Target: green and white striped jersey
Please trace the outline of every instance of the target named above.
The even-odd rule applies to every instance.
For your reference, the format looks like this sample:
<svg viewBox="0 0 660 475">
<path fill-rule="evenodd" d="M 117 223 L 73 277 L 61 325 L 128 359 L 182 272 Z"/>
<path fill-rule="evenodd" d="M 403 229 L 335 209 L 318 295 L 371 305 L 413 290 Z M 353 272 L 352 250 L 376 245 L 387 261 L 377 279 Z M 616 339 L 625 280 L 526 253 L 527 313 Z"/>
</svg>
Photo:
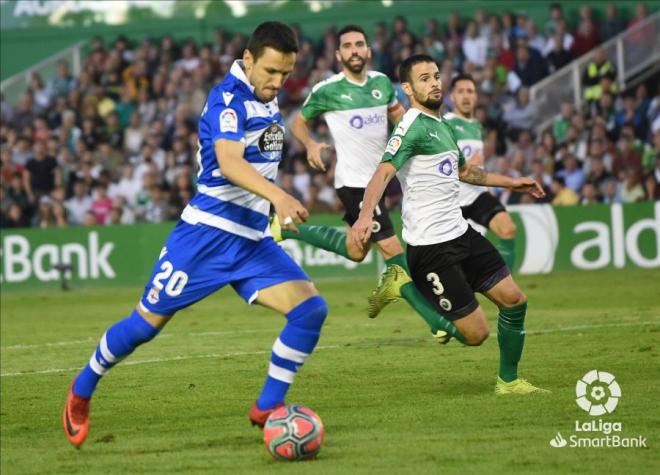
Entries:
<svg viewBox="0 0 660 475">
<path fill-rule="evenodd" d="M 404 192 L 402 215 L 403 223 L 403 239 L 410 245 L 425 245 L 441 243 L 457 238 L 466 232 L 468 225 L 462 214 L 459 204 L 459 167 L 465 163 L 465 159 L 457 144 L 453 131 L 446 121 L 427 114 L 416 108 L 411 108 L 405 113 L 388 142 L 382 161 L 392 163 L 395 167 Z"/>
<path fill-rule="evenodd" d="M 458 144 L 467 162 L 477 153 L 483 154 L 482 126 L 477 119 L 467 120 L 451 112 L 444 115 L 443 118 L 453 130 Z M 459 202 L 462 207 L 472 204 L 480 194 L 489 191 L 485 187 L 463 182 L 459 182 Z"/>
<path fill-rule="evenodd" d="M 315 85 L 303 105 L 301 112 L 305 119 L 309 120 L 323 114 L 332 135 L 337 155 L 337 164 L 335 172 L 335 188 L 350 187 L 365 188 L 378 165 L 387 141 L 388 121 L 387 111 L 398 104 L 394 88 L 386 75 L 375 71 L 369 71 L 365 82 L 359 85 L 347 79 L 343 73 L 339 73 Z"/>
</svg>

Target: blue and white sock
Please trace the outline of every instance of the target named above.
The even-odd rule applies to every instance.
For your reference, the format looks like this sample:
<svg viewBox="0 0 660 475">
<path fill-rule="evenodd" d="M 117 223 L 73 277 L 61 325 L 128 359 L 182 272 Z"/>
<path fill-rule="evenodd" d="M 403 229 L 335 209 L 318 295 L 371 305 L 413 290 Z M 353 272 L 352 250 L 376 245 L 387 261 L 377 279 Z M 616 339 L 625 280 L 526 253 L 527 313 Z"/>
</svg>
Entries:
<svg viewBox="0 0 660 475">
<path fill-rule="evenodd" d="M 122 359 L 134 351 L 137 346 L 154 338 L 161 330 L 151 326 L 135 309 L 130 316 L 118 322 L 108 329 L 101 339 L 99 345 L 91 357 L 89 362 L 76 378 L 73 385 L 73 391 L 76 395 L 87 398 L 91 397 L 101 377 L 111 368 Z"/>
<path fill-rule="evenodd" d="M 268 374 L 262 391 L 257 401 L 257 407 L 262 410 L 273 408 L 276 404 L 283 403 L 287 392 L 294 379 L 295 375 L 315 347 L 319 339 L 322 326 L 328 312 L 328 308 L 324 299 L 319 296 L 314 296 L 300 304 L 287 314 L 288 322 L 273 345 Z"/>
</svg>

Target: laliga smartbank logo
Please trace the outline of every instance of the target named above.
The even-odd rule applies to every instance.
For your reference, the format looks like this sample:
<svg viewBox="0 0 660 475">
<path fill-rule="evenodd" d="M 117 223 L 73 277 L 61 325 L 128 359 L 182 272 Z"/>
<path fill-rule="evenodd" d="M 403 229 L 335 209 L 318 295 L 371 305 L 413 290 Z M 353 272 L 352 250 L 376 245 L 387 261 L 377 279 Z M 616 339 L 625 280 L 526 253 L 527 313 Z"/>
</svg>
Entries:
<svg viewBox="0 0 660 475">
<path fill-rule="evenodd" d="M 614 412 L 615 409 L 621 396 L 621 389 L 614 376 L 610 373 L 602 371 L 592 370 L 583 376 L 576 384 L 576 402 L 579 407 L 593 416 L 598 416 Z"/>
<path fill-rule="evenodd" d="M 623 423 L 619 421 L 609 421 L 599 418 L 585 421 L 576 420 L 574 428 L 575 434 L 570 435 L 567 441 L 559 431 L 548 443 L 552 448 L 599 448 L 603 447 L 612 448 L 646 448 L 646 438 L 641 435 L 633 436 L 623 436 Z M 606 416 L 614 412 L 622 395 L 621 389 L 613 374 L 595 369 L 588 372 L 577 381 L 575 389 L 577 406 L 592 416 Z"/>
</svg>

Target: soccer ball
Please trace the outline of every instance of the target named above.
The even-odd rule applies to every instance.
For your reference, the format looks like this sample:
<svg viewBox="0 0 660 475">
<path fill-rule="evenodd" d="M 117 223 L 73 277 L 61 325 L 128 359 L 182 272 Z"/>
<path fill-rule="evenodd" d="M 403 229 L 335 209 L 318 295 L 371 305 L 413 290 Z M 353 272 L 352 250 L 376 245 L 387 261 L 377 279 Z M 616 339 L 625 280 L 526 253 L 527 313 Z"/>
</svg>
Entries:
<svg viewBox="0 0 660 475">
<path fill-rule="evenodd" d="M 320 451 L 324 438 L 325 433 L 322 421 L 314 411 L 302 405 L 285 405 L 272 412 L 265 424 L 263 431 L 264 441 L 268 450 L 275 459 L 292 461 L 309 459 L 315 457 Z"/>
</svg>

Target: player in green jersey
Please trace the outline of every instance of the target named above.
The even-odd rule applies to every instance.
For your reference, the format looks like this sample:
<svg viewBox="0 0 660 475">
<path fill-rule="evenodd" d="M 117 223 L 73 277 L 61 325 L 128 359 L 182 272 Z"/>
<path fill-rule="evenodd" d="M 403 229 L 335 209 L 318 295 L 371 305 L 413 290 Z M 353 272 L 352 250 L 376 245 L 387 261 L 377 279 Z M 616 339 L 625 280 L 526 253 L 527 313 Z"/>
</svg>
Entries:
<svg viewBox="0 0 660 475">
<path fill-rule="evenodd" d="M 371 53 L 365 32 L 359 26 L 349 25 L 339 31 L 336 58 L 342 65 L 342 72 L 316 84 L 292 124 L 292 133 L 307 148 L 307 157 L 311 166 L 320 171 L 326 171 L 320 152 L 330 145 L 313 140 L 308 122 L 323 115 L 333 137 L 337 156 L 335 175 L 335 189 L 345 208 L 344 220 L 351 226 L 358 218 L 365 187 L 379 163 L 388 138 L 388 123 L 396 124 L 404 113 L 389 79 L 384 74 L 366 69 Z M 391 291 L 386 295 L 374 292 L 369 300 L 368 315 L 373 318 L 388 303 L 403 298 L 423 317 L 438 340 L 444 344 L 452 335 L 461 340 L 461 334 L 453 334 L 454 327 L 434 310 L 407 277 L 403 280 L 394 279 L 386 272 L 383 286 Z M 298 225 L 296 230 L 284 230 L 275 218 L 271 225 L 271 232 L 275 240 L 298 239 L 358 262 L 366 258 L 370 245 L 357 247 L 346 231 L 327 226 Z M 403 269 L 407 268 L 403 248 L 395 232 L 383 200 L 380 200 L 375 209 L 371 241 L 376 244 L 387 265 L 396 264 Z"/>
<path fill-rule="evenodd" d="M 509 268 L 512 272 L 515 258 L 514 250 L 516 227 L 511 217 L 502 204 L 485 188 L 468 183 L 459 182 L 459 199 L 463 216 L 491 230 L 500 239 L 496 246 Z M 467 161 L 478 166 L 483 166 L 484 161 L 481 123 L 473 116 L 477 101 L 476 85 L 471 75 L 467 74 L 460 74 L 452 79 L 451 88 L 451 99 L 454 106 L 453 112 L 447 113 L 443 117 L 452 128 L 457 139 L 458 145 Z"/>
<path fill-rule="evenodd" d="M 469 226 L 462 214 L 459 199 L 459 181 L 484 186 L 499 186 L 541 197 L 545 194 L 537 182 L 529 178 L 512 178 L 487 172 L 477 165 L 467 162 L 456 142 L 453 129 L 441 118 L 442 92 L 441 76 L 434 59 L 425 55 L 415 55 L 402 62 L 399 72 L 403 90 L 410 97 L 411 107 L 399 123 L 389 141 L 381 162 L 367 186 L 360 215 L 353 227 L 352 237 L 358 247 L 367 243 L 372 232 L 373 213 L 387 184 L 397 173 L 404 191 L 403 212 L 403 237 L 407 244 L 407 260 L 413 282 L 435 308 L 453 322 L 467 344 L 480 345 L 489 335 L 488 325 L 483 310 L 475 298 L 475 292 L 483 293 L 499 307 L 498 340 L 500 351 L 500 364 L 495 394 L 526 394 L 544 392 L 518 376 L 518 364 L 522 354 L 525 336 L 524 323 L 527 307 L 527 298 L 514 281 L 501 256 L 489 241 Z"/>
</svg>

